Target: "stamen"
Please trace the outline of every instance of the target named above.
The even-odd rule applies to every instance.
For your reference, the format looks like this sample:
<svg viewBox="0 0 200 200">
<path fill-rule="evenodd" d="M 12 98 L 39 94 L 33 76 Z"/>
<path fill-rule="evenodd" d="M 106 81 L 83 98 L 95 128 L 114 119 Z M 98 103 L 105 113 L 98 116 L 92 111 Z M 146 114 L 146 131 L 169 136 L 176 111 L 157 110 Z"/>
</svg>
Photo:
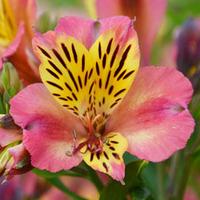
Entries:
<svg viewBox="0 0 200 200">
<path fill-rule="evenodd" d="M 65 152 L 65 156 L 66 155 L 70 157 L 73 155 L 73 151 L 69 151 L 69 150 Z"/>
<path fill-rule="evenodd" d="M 74 129 L 72 133 L 73 137 L 73 143 L 71 147 L 71 150 L 67 150 L 65 153 L 66 155 L 70 157 L 75 153 L 76 153 L 76 146 L 77 138 L 77 134 L 75 130 Z"/>
<path fill-rule="evenodd" d="M 93 119 L 92 124 L 96 123 L 100 118 L 102 116 L 99 114 Z"/>
<path fill-rule="evenodd" d="M 119 182 L 123 185 L 125 185 L 125 182 L 122 180 Z"/>
</svg>

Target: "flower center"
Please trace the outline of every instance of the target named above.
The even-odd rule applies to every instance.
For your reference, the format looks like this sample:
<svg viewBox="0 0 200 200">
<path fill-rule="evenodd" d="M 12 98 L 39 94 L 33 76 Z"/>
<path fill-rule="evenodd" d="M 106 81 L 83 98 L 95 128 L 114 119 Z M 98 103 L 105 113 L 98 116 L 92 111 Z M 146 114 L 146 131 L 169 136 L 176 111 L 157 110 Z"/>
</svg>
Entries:
<svg viewBox="0 0 200 200">
<path fill-rule="evenodd" d="M 86 139 L 83 143 L 82 141 L 75 150 L 75 152 L 80 151 L 84 154 L 84 151 L 89 151 L 93 153 L 101 153 L 103 150 L 103 144 L 105 141 L 103 140 L 105 140 L 103 135 L 105 123 L 105 119 L 103 115 L 97 115 L 96 117 L 92 118 L 87 114 L 83 121 L 83 123 L 88 132 L 87 141 Z M 82 152 L 83 148 L 86 149 Z"/>
</svg>

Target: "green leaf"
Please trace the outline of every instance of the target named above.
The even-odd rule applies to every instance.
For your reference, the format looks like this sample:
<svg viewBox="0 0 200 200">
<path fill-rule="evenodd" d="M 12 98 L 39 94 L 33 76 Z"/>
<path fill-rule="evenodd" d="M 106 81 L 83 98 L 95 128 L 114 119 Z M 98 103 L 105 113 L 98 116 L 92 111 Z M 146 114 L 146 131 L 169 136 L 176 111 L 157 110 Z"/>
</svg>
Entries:
<svg viewBox="0 0 200 200">
<path fill-rule="evenodd" d="M 1 114 L 5 114 L 9 112 L 10 107 L 9 102 L 12 97 L 17 94 L 17 92 L 21 90 L 22 86 L 22 84 L 20 80 L 17 72 L 13 65 L 11 63 L 7 62 L 8 63 L 4 63 L 3 68 L 0 75 L 0 95 L 1 93 L 0 102 L 0 112 Z"/>
<path fill-rule="evenodd" d="M 197 121 L 200 120 L 200 94 L 198 94 L 194 96 L 190 105 L 190 109 L 194 117 Z"/>
<path fill-rule="evenodd" d="M 10 76 L 9 71 L 10 63 L 7 63 L 3 65 L 3 69 L 1 73 L 1 78 L 0 76 L 2 84 L 5 91 L 9 88 L 10 84 Z"/>
<path fill-rule="evenodd" d="M 112 200 L 110 199 L 119 200 L 124 200 L 126 195 L 126 188 L 118 182 L 114 181 L 112 181 L 107 185 L 109 186 L 105 187 L 100 196 L 100 200 Z"/>
<path fill-rule="evenodd" d="M 103 190 L 101 193 L 100 198 L 100 200 L 108 200 L 112 199 L 119 200 L 124 200 L 126 195 L 130 190 L 134 190 L 134 188 L 139 186 L 141 184 L 140 175 L 138 172 L 139 168 L 140 170 L 141 163 L 144 161 L 134 161 L 136 162 L 129 163 L 126 167 L 126 175 L 124 180 L 125 184 L 126 185 L 123 185 L 119 182 L 112 180 L 109 183 Z"/>
<path fill-rule="evenodd" d="M 139 160 L 139 159 L 131 154 L 130 154 L 127 152 L 126 151 L 123 157 L 125 164 L 127 165 L 131 163 Z"/>
<path fill-rule="evenodd" d="M 36 169 L 31 170 L 34 171 L 32 172 L 38 175 L 39 176 L 46 178 L 52 178 L 62 176 L 69 176 L 82 177 L 82 175 L 78 173 L 74 172 L 70 170 L 68 170 L 64 171 L 64 170 L 59 172 L 53 173 L 46 170 L 41 170 L 34 168 Z"/>
<path fill-rule="evenodd" d="M 37 22 L 37 29 L 38 31 L 43 33 L 49 31 L 49 30 L 53 30 L 55 28 L 57 21 L 57 20 L 55 17 L 54 19 L 50 17 L 52 16 L 47 12 L 44 12 L 39 18 Z"/>
<path fill-rule="evenodd" d="M 5 114 L 6 113 L 5 109 L 4 100 L 3 102 L 3 97 L 0 93 L 0 114 Z"/>
<path fill-rule="evenodd" d="M 144 187 L 136 187 L 138 188 L 134 188 L 134 190 L 131 194 L 132 199 L 137 200 L 148 200 L 146 199 L 150 200 L 151 196 L 150 198 L 150 192 Z"/>
<path fill-rule="evenodd" d="M 59 7 L 60 5 L 60 7 L 63 6 L 77 6 L 81 4 L 81 1 L 79 0 L 55 0 L 57 1 L 53 0 L 46 0 L 46 2 L 49 4 L 53 4 L 51 5 Z M 39 0 L 43 2 L 44 2 L 44 0 Z"/>
<path fill-rule="evenodd" d="M 195 120 L 195 128 L 192 135 L 189 140 L 187 146 L 187 152 L 190 152 L 191 153 L 199 146 L 200 142 L 200 94 L 198 94 L 194 96 L 191 103 L 190 104 L 190 110 Z"/>
<path fill-rule="evenodd" d="M 150 192 L 154 200 L 164 200 L 164 195 L 165 189 L 167 185 L 167 178 L 169 177 L 165 175 L 168 175 L 164 173 L 163 163 L 149 163 L 143 170 L 141 173 L 141 178 L 143 182 L 143 183 Z"/>
<path fill-rule="evenodd" d="M 155 164 L 150 163 L 142 172 L 141 175 L 143 181 L 145 185 L 151 192 L 154 197 L 158 196 L 157 195 L 158 190 L 156 189 L 158 189 L 157 186 L 157 175 L 156 168 Z"/>
</svg>

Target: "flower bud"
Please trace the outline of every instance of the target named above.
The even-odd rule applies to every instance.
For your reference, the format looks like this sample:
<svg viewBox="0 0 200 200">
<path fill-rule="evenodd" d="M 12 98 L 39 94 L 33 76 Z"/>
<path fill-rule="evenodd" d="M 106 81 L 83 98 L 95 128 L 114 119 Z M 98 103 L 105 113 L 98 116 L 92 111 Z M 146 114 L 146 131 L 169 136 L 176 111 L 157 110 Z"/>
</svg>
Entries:
<svg viewBox="0 0 200 200">
<path fill-rule="evenodd" d="M 21 128 L 15 124 L 13 119 L 11 115 L 9 114 L 5 114 L 7 115 L 2 115 L 2 117 L 0 119 L 0 127 L 6 129 L 16 129 L 16 130 Z"/>
<path fill-rule="evenodd" d="M 12 156 L 9 151 L 9 148 L 11 148 L 18 144 L 18 143 L 15 142 L 15 143 L 10 144 L 5 147 L 1 149 L 0 154 L 0 174 L 4 174 L 8 173 L 8 171 L 9 167 L 7 166 L 11 166 L 14 162 L 14 160 Z"/>
<path fill-rule="evenodd" d="M 14 123 L 14 121 L 11 115 L 7 114 L 8 115 L 1 115 L 0 122 L 0 176 L 3 177 L 3 181 L 12 177 L 17 174 L 25 173 L 31 169 L 30 158 L 29 154 L 24 147 L 22 143 L 22 129 Z"/>
<path fill-rule="evenodd" d="M 200 89 L 200 19 L 189 19 L 182 27 L 178 35 L 176 43 L 177 47 L 177 55 L 176 59 L 177 65 L 179 70 L 184 73 L 187 77 L 189 77 L 193 85 L 195 92 L 199 87 Z"/>
</svg>

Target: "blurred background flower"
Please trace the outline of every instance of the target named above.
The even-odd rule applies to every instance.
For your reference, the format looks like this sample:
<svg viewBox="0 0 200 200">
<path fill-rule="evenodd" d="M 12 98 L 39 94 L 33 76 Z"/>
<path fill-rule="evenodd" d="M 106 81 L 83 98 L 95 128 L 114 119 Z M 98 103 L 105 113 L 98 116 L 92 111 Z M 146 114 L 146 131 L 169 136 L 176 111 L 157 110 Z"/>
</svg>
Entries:
<svg viewBox="0 0 200 200">
<path fill-rule="evenodd" d="M 193 85 L 195 91 L 200 90 L 200 19 L 193 19 L 191 18 L 186 21 L 180 29 L 177 34 L 176 45 L 176 61 L 178 69 L 184 73 L 185 75 L 189 77 Z"/>
<path fill-rule="evenodd" d="M 34 33 L 33 26 L 35 24 L 36 16 L 36 4 L 35 0 L 2 0 L 0 4 L 0 9 L 1 13 L 0 17 L 1 21 L 0 26 L 1 30 L 0 41 L 0 62 L 5 61 L 5 60 L 9 59 L 15 66 L 18 71 L 19 75 L 22 80 L 24 84 L 35 82 L 39 80 L 39 78 L 37 66 L 37 62 L 34 58 L 31 48 L 31 41 Z M 0 63 L 0 67 L 3 65 Z"/>
<path fill-rule="evenodd" d="M 141 65 L 145 65 L 149 64 L 150 59 L 150 55 L 153 43 L 165 15 L 166 8 L 167 4 L 167 0 L 156 0 L 152 1 L 146 0 L 109 0 L 85 0 L 86 7 L 87 7 L 90 15 L 95 18 L 101 18 L 113 16 L 118 15 L 125 15 L 130 17 L 134 22 L 134 26 L 138 34 L 140 47 L 141 51 L 142 60 Z"/>
</svg>

